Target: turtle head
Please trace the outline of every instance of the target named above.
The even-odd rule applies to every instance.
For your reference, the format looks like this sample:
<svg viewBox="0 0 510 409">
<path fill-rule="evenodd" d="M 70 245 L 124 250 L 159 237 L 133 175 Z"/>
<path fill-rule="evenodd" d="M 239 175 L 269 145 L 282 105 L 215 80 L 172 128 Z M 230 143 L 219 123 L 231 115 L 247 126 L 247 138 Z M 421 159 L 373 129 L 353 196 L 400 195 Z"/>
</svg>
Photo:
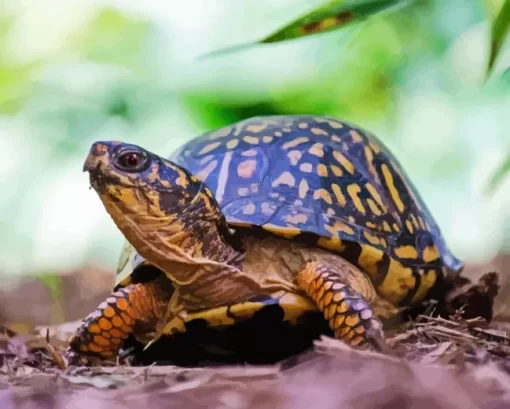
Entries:
<svg viewBox="0 0 510 409">
<path fill-rule="evenodd" d="M 194 256 L 205 256 L 204 251 L 209 242 L 215 242 L 212 237 L 206 237 L 216 230 L 217 240 L 225 241 L 225 236 L 230 234 L 224 217 L 218 204 L 209 188 L 201 181 L 185 169 L 174 163 L 136 145 L 114 141 L 94 142 L 84 163 L 83 170 L 89 172 L 91 185 L 98 194 L 106 209 L 118 227 L 127 239 L 144 258 L 152 261 L 155 251 L 172 254 L 168 247 L 174 246 L 174 250 Z"/>
</svg>

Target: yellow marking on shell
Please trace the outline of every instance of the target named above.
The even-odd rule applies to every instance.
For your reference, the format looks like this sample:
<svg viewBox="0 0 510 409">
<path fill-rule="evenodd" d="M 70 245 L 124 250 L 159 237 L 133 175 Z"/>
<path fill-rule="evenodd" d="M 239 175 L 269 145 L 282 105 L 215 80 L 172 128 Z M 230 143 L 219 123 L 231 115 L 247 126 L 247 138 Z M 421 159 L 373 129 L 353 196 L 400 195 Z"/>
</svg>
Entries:
<svg viewBox="0 0 510 409">
<path fill-rule="evenodd" d="M 375 143 L 373 142 L 369 142 L 369 145 L 371 149 L 374 153 L 379 154 L 381 151 L 380 147 Z"/>
<path fill-rule="evenodd" d="M 221 145 L 221 142 L 213 142 L 204 146 L 199 152 L 200 155 L 205 154 L 212 151 L 217 148 Z"/>
<path fill-rule="evenodd" d="M 166 324 L 162 332 L 164 334 L 171 335 L 176 333 L 185 332 L 185 327 L 184 323 L 183 318 L 179 317 L 175 317 Z M 207 314 L 214 315 L 215 311 L 216 312 L 216 316 L 221 315 L 217 311 L 219 309 L 212 309 L 202 312 L 190 315 L 185 317 L 185 321 L 189 322 L 194 318 L 202 318 L 208 322 L 211 327 L 215 325 L 214 321 L 210 322 Z M 229 320 L 224 325 L 231 325 L 235 322 L 229 316 L 225 317 Z M 226 311 L 226 307 L 219 307 L 225 309 Z M 215 324 L 220 325 L 222 324 Z"/>
<path fill-rule="evenodd" d="M 216 130 L 210 133 L 209 138 L 211 139 L 215 139 L 225 137 L 229 135 L 232 129 L 230 126 L 228 126 Z"/>
<path fill-rule="evenodd" d="M 331 186 L 336 199 L 338 203 L 342 206 L 344 206 L 346 203 L 346 199 L 339 185 L 338 185 L 334 183 Z"/>
<path fill-rule="evenodd" d="M 370 221 L 368 221 L 364 224 L 369 228 L 374 229 L 376 228 L 376 224 Z"/>
<path fill-rule="evenodd" d="M 249 189 L 246 187 L 242 187 L 238 188 L 238 191 L 237 191 L 240 196 L 247 196 L 249 193 Z"/>
<path fill-rule="evenodd" d="M 322 129 L 315 127 L 313 128 L 311 128 L 311 132 L 315 135 L 322 136 L 327 136 L 328 134 L 327 132 Z"/>
<path fill-rule="evenodd" d="M 228 141 L 226 145 L 228 149 L 232 149 L 236 148 L 239 142 L 239 140 L 237 139 L 232 139 Z"/>
<path fill-rule="evenodd" d="M 255 173 L 257 169 L 257 161 L 253 159 L 249 159 L 239 163 L 237 167 L 237 173 L 239 177 L 244 178 L 252 178 Z"/>
<path fill-rule="evenodd" d="M 341 138 L 340 137 L 336 135 L 332 135 L 331 138 L 331 140 L 338 143 L 341 142 Z"/>
<path fill-rule="evenodd" d="M 246 127 L 246 131 L 256 133 L 258 133 L 266 129 L 267 127 L 267 125 L 255 125 L 251 124 L 253 125 L 249 125 Z"/>
<path fill-rule="evenodd" d="M 366 201 L 372 213 L 378 216 L 382 214 L 381 210 L 379 208 L 371 198 L 368 198 Z"/>
<path fill-rule="evenodd" d="M 298 192 L 300 198 L 302 199 L 306 198 L 306 197 L 309 187 L 308 183 L 305 178 L 300 181 Z"/>
<path fill-rule="evenodd" d="M 204 157 L 199 160 L 199 164 L 202 165 L 206 164 L 207 163 L 214 158 L 214 155 L 208 155 Z"/>
<path fill-rule="evenodd" d="M 373 159 L 374 159 L 373 152 L 370 148 L 369 146 L 365 145 L 364 148 L 364 153 L 366 158 L 369 171 L 372 175 L 377 183 L 380 183 L 380 180 L 379 175 L 377 171 L 374 166 Z"/>
<path fill-rule="evenodd" d="M 261 204 L 261 212 L 266 215 L 271 215 L 275 212 L 274 211 L 272 207 L 269 203 L 265 202 Z"/>
<path fill-rule="evenodd" d="M 242 139 L 247 143 L 252 145 L 256 145 L 259 144 L 260 140 L 258 137 L 248 136 L 246 136 Z"/>
<path fill-rule="evenodd" d="M 420 216 L 418 216 L 418 221 L 421 228 L 421 229 L 426 230 L 426 226 L 424 221 L 422 217 Z"/>
<path fill-rule="evenodd" d="M 323 157 L 324 155 L 323 144 L 319 143 L 315 143 L 310 147 L 309 152 L 311 154 L 318 157 Z"/>
<path fill-rule="evenodd" d="M 294 177 L 290 172 L 286 171 L 273 181 L 272 186 L 272 187 L 276 187 L 280 185 L 286 185 L 290 187 L 294 187 L 296 182 L 295 178 Z"/>
<path fill-rule="evenodd" d="M 361 135 L 355 130 L 352 130 L 348 132 L 351 136 L 353 142 L 358 143 L 362 143 L 363 141 L 363 139 Z"/>
<path fill-rule="evenodd" d="M 433 246 L 426 246 L 422 251 L 422 257 L 423 261 L 427 263 L 439 259 L 440 255 L 438 250 L 436 246 L 432 245 Z"/>
<path fill-rule="evenodd" d="M 243 214 L 248 215 L 252 215 L 254 214 L 256 210 L 256 206 L 254 204 L 250 203 L 243 207 Z"/>
<path fill-rule="evenodd" d="M 218 160 L 214 160 L 207 164 L 207 166 L 197 173 L 196 177 L 202 181 L 205 181 L 213 170 L 217 167 L 218 163 Z"/>
<path fill-rule="evenodd" d="M 339 237 L 334 236 L 329 238 L 324 237 L 320 237 L 318 241 L 317 242 L 318 246 L 319 246 L 326 249 L 338 252 L 341 252 L 345 250 L 345 246 L 342 241 Z M 336 230 L 335 233 L 336 235 Z"/>
<path fill-rule="evenodd" d="M 352 183 L 354 184 L 350 184 L 347 188 L 347 192 L 351 198 L 356 209 L 363 214 L 367 213 L 366 212 L 365 207 L 364 207 L 362 202 L 358 195 L 361 191 L 361 189 L 359 185 Z"/>
<path fill-rule="evenodd" d="M 406 220 L 405 223 L 406 226 L 408 231 L 412 234 L 413 232 L 414 234 L 414 229 L 412 223 L 408 220 Z"/>
<path fill-rule="evenodd" d="M 376 236 L 375 236 L 370 233 L 365 231 L 364 234 L 365 238 L 372 244 L 376 245 L 380 245 L 380 239 Z"/>
<path fill-rule="evenodd" d="M 401 199 L 398 191 L 394 183 L 393 176 L 389 168 L 386 164 L 382 164 L 381 167 L 386 184 L 389 190 L 391 196 L 399 212 L 402 213 L 404 209 L 404 205 Z"/>
<path fill-rule="evenodd" d="M 283 144 L 282 147 L 285 149 L 293 148 L 301 144 L 305 143 L 309 141 L 309 138 L 307 137 L 299 137 Z"/>
<path fill-rule="evenodd" d="M 289 223 L 295 224 L 306 223 L 308 219 L 308 216 L 305 214 L 301 213 L 299 214 L 293 215 L 289 215 L 285 216 L 284 220 Z"/>
<path fill-rule="evenodd" d="M 408 292 L 416 286 L 416 279 L 411 268 L 404 267 L 400 262 L 390 257 L 390 261 L 388 271 L 384 280 L 378 287 L 378 292 L 385 298 L 393 304 L 397 304 L 406 296 Z"/>
<path fill-rule="evenodd" d="M 354 170 L 354 165 L 341 153 L 337 151 L 333 151 L 333 155 L 335 159 L 338 162 L 346 169 L 346 171 L 350 173 L 350 174 L 354 174 L 355 168 Z"/>
<path fill-rule="evenodd" d="M 418 258 L 418 254 L 414 246 L 409 245 L 406 245 L 395 248 L 394 252 L 397 257 L 401 258 L 410 259 L 414 259 Z"/>
<path fill-rule="evenodd" d="M 409 216 L 412 222 L 416 229 L 417 228 L 418 230 L 419 226 L 418 222 L 416 218 L 413 214 L 409 214 L 411 215 Z"/>
<path fill-rule="evenodd" d="M 329 121 L 326 121 L 329 125 L 330 126 L 335 129 L 340 129 L 344 127 L 345 126 L 341 123 L 337 121 L 333 121 L 327 120 Z"/>
<path fill-rule="evenodd" d="M 429 291 L 434 285 L 436 283 L 437 277 L 436 271 L 432 270 L 426 271 L 420 268 L 419 273 L 420 277 L 421 275 L 420 285 L 418 289 L 412 299 L 412 303 L 421 301 L 425 297 Z"/>
<path fill-rule="evenodd" d="M 301 233 L 300 229 L 289 227 L 284 227 L 272 224 L 266 224 L 262 226 L 264 230 L 275 234 L 281 236 L 288 238 L 293 238 Z"/>
<path fill-rule="evenodd" d="M 241 152 L 241 155 L 244 156 L 250 157 L 255 156 L 259 153 L 258 152 L 256 149 L 251 149 Z"/>
<path fill-rule="evenodd" d="M 277 298 L 279 298 L 278 304 L 282 307 L 284 312 L 284 316 L 283 320 L 289 322 L 293 323 L 298 321 L 302 316 L 304 312 L 309 311 L 317 311 L 317 307 L 314 302 L 307 297 L 305 297 L 295 294 L 287 292 L 283 292 L 285 293 Z"/>
<path fill-rule="evenodd" d="M 376 188 L 370 183 L 366 183 L 365 186 L 368 191 L 375 201 L 383 211 L 383 212 L 387 212 L 388 210 L 384 203 L 383 204 L 382 198 Z"/>
<path fill-rule="evenodd" d="M 327 177 L 328 175 L 328 171 L 327 166 L 321 163 L 317 165 L 317 172 L 319 176 L 323 177 Z"/>
<path fill-rule="evenodd" d="M 332 200 L 330 193 L 325 189 L 322 188 L 315 191 L 314 190 L 313 198 L 316 200 L 321 199 L 325 201 L 326 203 L 331 204 L 333 203 Z"/>
<path fill-rule="evenodd" d="M 302 163 L 299 168 L 302 172 L 311 173 L 313 169 L 313 167 L 311 163 Z"/>
<path fill-rule="evenodd" d="M 298 162 L 302 155 L 302 152 L 297 150 L 293 150 L 289 152 L 288 153 L 287 155 L 290 161 L 291 165 L 295 166 Z"/>
<path fill-rule="evenodd" d="M 334 175 L 340 177 L 343 175 L 343 172 L 341 168 L 335 165 L 331 165 L 330 167 Z"/>
<path fill-rule="evenodd" d="M 370 245 L 360 244 L 361 248 L 361 252 L 358 258 L 358 263 L 360 267 L 364 269 L 368 273 L 372 280 L 376 280 L 379 273 L 378 268 L 376 263 L 380 261 L 383 258 L 384 254 L 383 250 L 378 249 Z"/>
<path fill-rule="evenodd" d="M 306 129 L 308 128 L 308 124 L 303 122 L 304 123 L 299 123 L 298 126 L 299 129 Z"/>
<path fill-rule="evenodd" d="M 278 131 L 275 131 L 274 134 L 275 137 L 281 137 L 283 135 L 282 132 Z"/>
<path fill-rule="evenodd" d="M 355 233 L 354 229 L 349 226 L 346 224 L 336 219 L 333 225 L 325 225 L 324 228 L 334 236 L 338 236 L 338 232 L 343 232 L 347 234 L 352 235 Z"/>
<path fill-rule="evenodd" d="M 392 225 L 393 229 L 395 232 L 399 232 L 400 230 L 400 229 L 397 223 L 393 223 Z"/>
<path fill-rule="evenodd" d="M 382 223 L 383 229 L 383 231 L 388 232 L 392 232 L 391 227 L 387 221 L 385 219 Z"/>
<path fill-rule="evenodd" d="M 263 138 L 262 138 L 264 143 L 270 143 L 272 142 L 274 138 L 271 136 L 263 136 Z"/>
</svg>

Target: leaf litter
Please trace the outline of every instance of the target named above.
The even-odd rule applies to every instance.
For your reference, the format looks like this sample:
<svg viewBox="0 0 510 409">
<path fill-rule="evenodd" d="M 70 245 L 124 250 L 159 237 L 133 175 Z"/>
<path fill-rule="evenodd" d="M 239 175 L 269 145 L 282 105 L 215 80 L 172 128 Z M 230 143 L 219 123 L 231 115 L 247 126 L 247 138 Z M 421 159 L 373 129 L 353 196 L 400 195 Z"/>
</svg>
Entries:
<svg viewBox="0 0 510 409">
<path fill-rule="evenodd" d="M 67 367 L 63 355 L 69 338 L 81 322 L 77 321 L 49 327 L 38 327 L 28 334 L 19 335 L 7 328 L 0 327 L 0 409 L 49 408 L 84 409 L 89 407 L 106 408 L 171 408 L 175 407 L 198 408 L 306 408 L 317 405 L 323 409 L 340 407 L 357 409 L 374 408 L 510 408 L 510 323 L 491 319 L 481 297 L 488 292 L 494 298 L 489 281 L 482 278 L 477 285 L 468 288 L 459 296 L 463 303 L 469 300 L 467 309 L 453 302 L 447 317 L 434 314 L 434 307 L 416 316 L 413 321 L 387 333 L 387 341 L 391 348 L 391 355 L 352 348 L 340 341 L 327 337 L 317 340 L 312 350 L 274 366 L 232 366 L 189 368 L 174 366 L 152 366 L 138 367 L 127 364 L 93 367 Z"/>
</svg>

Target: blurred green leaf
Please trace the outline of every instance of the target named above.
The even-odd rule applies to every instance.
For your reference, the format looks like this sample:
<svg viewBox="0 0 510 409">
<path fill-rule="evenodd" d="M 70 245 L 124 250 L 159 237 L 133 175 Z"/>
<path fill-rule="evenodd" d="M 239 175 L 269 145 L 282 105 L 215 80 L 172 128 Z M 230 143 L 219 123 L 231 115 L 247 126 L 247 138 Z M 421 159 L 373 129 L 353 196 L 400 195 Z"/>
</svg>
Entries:
<svg viewBox="0 0 510 409">
<path fill-rule="evenodd" d="M 353 0 L 349 1 L 341 0 L 333 0 L 328 3 L 313 11 L 299 18 L 260 41 L 258 43 L 272 43 L 289 40 L 311 35 L 338 29 L 350 23 L 362 21 L 376 14 L 393 7 L 409 3 L 409 0 Z"/>
<path fill-rule="evenodd" d="M 510 0 L 506 0 L 501 7 L 500 11 L 498 15 L 495 19 L 492 26 L 491 35 L 490 57 L 489 58 L 487 70 L 487 77 L 488 77 L 493 67 L 502 45 L 504 42 L 508 31 L 510 27 Z"/>
<path fill-rule="evenodd" d="M 494 192 L 498 187 L 506 176 L 510 174 L 510 153 L 509 151 L 506 158 L 501 165 L 494 174 L 490 181 L 489 180 L 488 189 L 490 192 Z"/>
<path fill-rule="evenodd" d="M 150 27 L 149 23 L 143 20 L 124 15 L 116 10 L 104 9 L 96 16 L 80 35 L 72 38 L 70 45 L 81 53 L 90 60 L 103 63 L 109 63 L 123 66 L 135 69 L 141 64 L 143 49 L 143 44 L 149 32 Z"/>
<path fill-rule="evenodd" d="M 31 95 L 34 88 L 34 83 L 32 79 L 32 76 L 37 68 L 39 68 L 39 64 L 33 64 L 18 66 L 2 65 L 0 62 L 0 114 L 16 114 L 22 107 L 25 102 Z"/>
<path fill-rule="evenodd" d="M 349 24 L 361 22 L 381 12 L 400 6 L 414 4 L 418 0 L 330 0 L 328 3 L 302 16 L 266 37 L 253 43 L 243 44 L 233 46 L 211 52 L 201 56 L 199 59 L 223 54 L 244 49 L 257 44 L 268 44 L 291 40 L 312 35 L 326 32 L 342 28 Z"/>
</svg>

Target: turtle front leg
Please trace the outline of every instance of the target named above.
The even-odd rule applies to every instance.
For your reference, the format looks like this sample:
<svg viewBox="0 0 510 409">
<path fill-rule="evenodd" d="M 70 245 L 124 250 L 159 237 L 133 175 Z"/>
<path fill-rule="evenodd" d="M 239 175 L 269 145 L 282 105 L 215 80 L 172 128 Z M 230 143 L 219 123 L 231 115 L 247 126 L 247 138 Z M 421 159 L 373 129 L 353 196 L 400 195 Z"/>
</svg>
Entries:
<svg viewBox="0 0 510 409">
<path fill-rule="evenodd" d="M 336 338 L 341 340 L 352 346 L 360 346 L 371 344 L 376 350 L 387 350 L 382 328 L 382 324 L 376 317 L 369 303 L 361 294 L 361 288 L 357 291 L 339 272 L 339 268 L 316 262 L 308 262 L 297 277 L 298 284 L 315 303 L 326 319 Z M 364 285 L 358 281 L 357 287 Z M 366 285 L 371 285 L 367 278 Z"/>
<path fill-rule="evenodd" d="M 69 343 L 69 348 L 67 352 L 67 358 L 70 365 L 86 365 L 91 363 L 93 359 L 100 360 L 114 359 L 117 355 L 122 344 L 131 333 L 139 333 L 150 332 L 154 330 L 159 320 L 164 317 L 171 294 L 162 290 L 161 286 L 157 282 L 131 284 L 114 292 L 90 314 L 84 319 L 82 324 L 76 331 Z"/>
</svg>

